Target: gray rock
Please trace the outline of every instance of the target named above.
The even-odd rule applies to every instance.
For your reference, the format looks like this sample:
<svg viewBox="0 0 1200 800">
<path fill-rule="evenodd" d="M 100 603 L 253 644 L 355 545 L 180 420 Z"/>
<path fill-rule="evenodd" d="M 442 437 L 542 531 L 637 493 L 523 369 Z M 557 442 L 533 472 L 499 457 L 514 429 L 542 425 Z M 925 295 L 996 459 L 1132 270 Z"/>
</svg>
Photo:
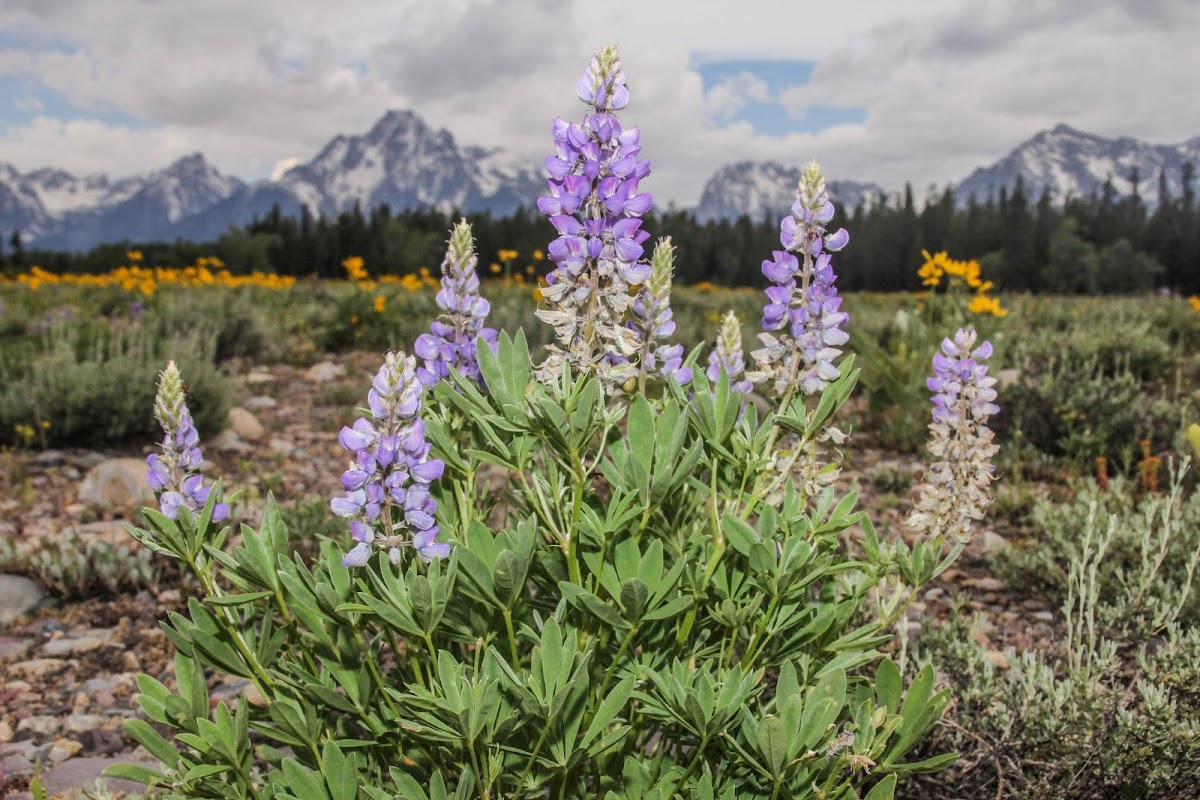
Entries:
<svg viewBox="0 0 1200 800">
<path fill-rule="evenodd" d="M 248 452 L 252 449 L 250 444 L 244 441 L 233 429 L 228 429 L 218 434 L 208 442 L 214 449 L 225 452 L 244 453 Z"/>
<path fill-rule="evenodd" d="M 270 440 L 269 447 L 272 452 L 285 456 L 292 455 L 297 449 L 295 445 L 286 439 L 275 437 Z"/>
<path fill-rule="evenodd" d="M 90 469 L 79 488 L 78 501 L 98 510 L 135 510 L 156 504 L 154 495 L 146 480 L 147 468 L 145 461 L 134 458 L 116 458 L 107 460 Z"/>
<path fill-rule="evenodd" d="M 242 407 L 253 412 L 271 409 L 275 408 L 279 404 L 273 397 L 265 395 L 260 395 L 251 397 L 242 402 Z"/>
<path fill-rule="evenodd" d="M 50 796 L 61 795 L 64 800 L 82 800 L 83 796 L 79 790 L 92 788 L 98 779 L 103 781 L 112 793 L 146 793 L 146 786 L 123 780 L 103 778 L 103 771 L 110 766 L 125 763 L 132 763 L 153 768 L 162 768 L 158 762 L 149 760 L 140 760 L 128 757 L 109 757 L 73 758 L 48 770 L 43 777 Z"/>
<path fill-rule="evenodd" d="M 44 468 L 61 466 L 66 460 L 62 451 L 56 450 L 46 450 L 38 453 L 32 458 L 32 463 L 38 467 Z"/>
<path fill-rule="evenodd" d="M 275 378 L 271 373 L 259 370 L 255 370 L 247 374 L 245 380 L 248 385 L 259 385 L 274 382 Z"/>
<path fill-rule="evenodd" d="M 0 574 L 0 628 L 5 628 L 17 618 L 35 609 L 45 596 L 44 590 L 38 583 L 24 576 Z"/>
<path fill-rule="evenodd" d="M 59 658 L 39 658 L 14 663 L 8 666 L 9 674 L 30 677 L 38 677 L 59 672 L 67 667 L 67 662 Z"/>
<path fill-rule="evenodd" d="M 16 729 L 16 738 L 21 741 L 33 739 L 46 739 L 57 735 L 61 728 L 61 724 L 58 717 L 46 715 L 33 715 L 20 720 Z"/>
<path fill-rule="evenodd" d="M 34 640 L 23 637 L 0 636 L 0 661 L 16 660 L 24 657 L 31 648 Z"/>
<path fill-rule="evenodd" d="M 1003 581 L 993 577 L 982 577 L 968 583 L 981 591 L 990 592 L 997 592 L 1005 589 L 1005 585 Z"/>
<path fill-rule="evenodd" d="M 304 374 L 305 380 L 316 383 L 323 383 L 332 381 L 345 375 L 345 367 L 330 361 L 322 361 L 310 367 Z"/>
<path fill-rule="evenodd" d="M 42 646 L 41 651 L 44 655 L 55 658 L 75 655 L 97 649 L 103 645 L 99 638 L 88 636 L 77 638 L 62 638 L 49 641 Z"/>
<path fill-rule="evenodd" d="M 0 761 L 0 772 L 7 777 L 18 777 L 30 775 L 34 774 L 34 766 L 31 760 L 27 756 L 19 754 L 15 754 L 3 757 Z"/>
<path fill-rule="evenodd" d="M 236 433 L 241 439 L 252 442 L 262 439 L 266 433 L 265 428 L 249 410 L 239 407 L 229 409 L 228 418 L 229 429 Z"/>
<path fill-rule="evenodd" d="M 82 750 L 83 746 L 80 742 L 70 739 L 58 739 L 48 749 L 47 756 L 51 762 L 56 763 L 62 762 L 71 758 L 77 754 Z"/>
<path fill-rule="evenodd" d="M 76 467 L 86 470 L 90 469 L 107 460 L 108 456 L 96 451 L 88 451 L 70 456 L 69 461 Z"/>
<path fill-rule="evenodd" d="M 982 533 L 978 540 L 980 549 L 982 553 L 989 556 L 1008 546 L 1008 543 L 1005 537 L 991 530 L 987 530 Z"/>
</svg>

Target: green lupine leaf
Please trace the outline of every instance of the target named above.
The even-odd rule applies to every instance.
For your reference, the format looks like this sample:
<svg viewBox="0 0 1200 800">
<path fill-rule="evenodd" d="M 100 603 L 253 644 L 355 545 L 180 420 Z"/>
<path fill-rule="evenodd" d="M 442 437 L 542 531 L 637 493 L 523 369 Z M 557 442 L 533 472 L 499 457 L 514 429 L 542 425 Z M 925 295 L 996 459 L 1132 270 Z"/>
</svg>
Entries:
<svg viewBox="0 0 1200 800">
<path fill-rule="evenodd" d="M 760 541 L 758 534 L 747 522 L 726 513 L 722 518 L 722 529 L 727 539 L 736 551 L 745 556 L 749 555 L 753 545 Z"/>
<path fill-rule="evenodd" d="M 870 792 L 862 800 L 893 800 L 897 781 L 897 775 L 893 774 L 886 777 L 872 788 Z"/>
<path fill-rule="evenodd" d="M 902 682 L 899 669 L 891 659 L 884 659 L 877 668 L 875 685 L 878 702 L 887 708 L 889 714 L 895 714 L 899 709 L 902 690 Z"/>
<path fill-rule="evenodd" d="M 790 734 L 786 729 L 782 720 L 774 716 L 768 716 L 759 723 L 755 736 L 757 746 L 772 777 L 778 778 L 782 776 L 786 765 L 789 759 L 790 743 Z"/>
<path fill-rule="evenodd" d="M 262 599 L 273 596 L 273 591 L 261 591 L 257 592 L 249 592 L 218 596 L 214 597 L 210 596 L 205 598 L 205 602 L 211 605 L 221 607 L 231 607 L 251 604 Z"/>
<path fill-rule="evenodd" d="M 282 761 L 283 773 L 289 787 L 297 798 L 304 800 L 330 800 L 324 784 L 317 773 L 300 764 L 296 759 L 288 757 Z"/>
</svg>

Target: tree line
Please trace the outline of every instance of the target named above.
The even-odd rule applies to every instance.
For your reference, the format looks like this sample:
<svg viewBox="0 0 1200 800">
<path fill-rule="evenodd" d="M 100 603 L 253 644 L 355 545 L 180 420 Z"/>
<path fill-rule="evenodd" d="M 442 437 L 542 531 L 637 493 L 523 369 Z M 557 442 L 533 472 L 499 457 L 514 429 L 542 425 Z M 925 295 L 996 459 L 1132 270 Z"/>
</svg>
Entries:
<svg viewBox="0 0 1200 800">
<path fill-rule="evenodd" d="M 1032 198 L 1021 180 L 985 199 L 971 197 L 961 205 L 949 187 L 918 205 L 910 184 L 900 195 L 871 197 L 852 209 L 839 208 L 834 224 L 850 229 L 850 246 L 834 257 L 841 289 L 889 291 L 919 289 L 916 273 L 924 251 L 947 250 L 954 259 L 979 259 L 983 276 L 1000 290 L 1095 294 L 1140 292 L 1164 288 L 1188 294 L 1200 293 L 1200 213 L 1194 189 L 1195 169 L 1188 163 L 1183 167 L 1180 196 L 1170 194 L 1166 173 L 1159 174 L 1157 201 L 1152 212 L 1138 192 L 1139 175 L 1130 174 L 1130 191 L 1122 193 L 1111 178 L 1094 193 L 1055 204 L 1047 191 Z M 357 207 L 334 216 L 317 217 L 304 208 L 299 215 L 285 215 L 278 208 L 246 225 L 232 228 L 214 242 L 122 242 L 100 245 L 85 253 L 26 250 L 15 232 L 0 252 L 0 262 L 9 275 L 35 264 L 56 272 L 103 272 L 125 263 L 127 250 L 141 250 L 146 265 L 184 266 L 203 256 L 217 256 L 234 271 L 261 270 L 296 276 L 343 277 L 342 260 L 360 255 L 371 274 L 411 274 L 425 268 L 437 273 L 451 226 L 461 215 L 425 209 L 396 212 L 384 204 L 368 211 Z M 685 284 L 705 281 L 726 286 L 762 286 L 761 264 L 779 246 L 777 218 L 699 221 L 691 212 L 670 208 L 647 215 L 643 228 L 655 238 L 670 235 L 676 247 L 676 282 Z M 545 273 L 549 263 L 535 259 L 555 233 L 543 215 L 529 207 L 507 216 L 470 213 L 484 277 L 503 249 L 519 253 L 507 269 Z"/>
</svg>

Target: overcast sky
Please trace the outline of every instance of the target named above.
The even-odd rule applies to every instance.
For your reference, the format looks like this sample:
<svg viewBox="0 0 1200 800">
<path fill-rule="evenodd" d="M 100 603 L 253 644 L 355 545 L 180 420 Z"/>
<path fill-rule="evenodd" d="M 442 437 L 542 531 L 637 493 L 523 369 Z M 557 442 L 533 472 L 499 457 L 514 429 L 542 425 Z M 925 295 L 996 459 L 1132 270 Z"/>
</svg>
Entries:
<svg viewBox="0 0 1200 800">
<path fill-rule="evenodd" d="M 389 108 L 411 109 L 464 144 L 502 145 L 539 164 L 551 150 L 550 124 L 556 115 L 577 120 L 583 111 L 573 89 L 594 50 L 609 40 L 618 44 L 633 95 L 622 123 L 641 126 L 644 152 L 655 168 L 645 185 L 659 200 L 694 205 L 706 178 L 719 166 L 736 160 L 821 161 L 831 179 L 873 180 L 889 188 L 956 181 L 1058 121 L 1104 135 L 1130 135 L 1158 143 L 1176 143 L 1200 134 L 1200 3 L 1195 0 L 865 0 L 817 3 L 806 0 L 614 0 L 587 3 L 567 0 L 4 0 L 0 4 L 0 159 L 24 171 L 43 166 L 123 175 L 160 168 L 182 155 L 201 150 L 224 172 L 250 179 L 268 176 L 287 159 L 306 160 L 337 133 L 362 133 Z"/>
</svg>

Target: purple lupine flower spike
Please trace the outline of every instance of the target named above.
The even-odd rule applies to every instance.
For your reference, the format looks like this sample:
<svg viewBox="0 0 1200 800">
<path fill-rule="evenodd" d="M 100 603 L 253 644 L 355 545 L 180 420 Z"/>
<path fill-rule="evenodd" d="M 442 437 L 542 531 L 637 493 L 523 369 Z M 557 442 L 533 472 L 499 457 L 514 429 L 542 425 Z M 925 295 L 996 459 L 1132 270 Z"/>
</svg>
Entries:
<svg viewBox="0 0 1200 800">
<path fill-rule="evenodd" d="M 414 353 L 425 362 L 417 371 L 417 378 L 427 387 L 448 378 L 452 371 L 457 371 L 469 379 L 482 383 L 476 356 L 476 340 L 481 337 L 494 351 L 498 332 L 483 325 L 490 308 L 489 302 L 480 295 L 471 226 L 463 219 L 453 229 L 442 267 L 441 288 L 434 299 L 444 313 L 431 326 L 430 332 L 419 335 L 414 344 Z"/>
<path fill-rule="evenodd" d="M 340 432 L 339 442 L 354 458 L 341 478 L 345 494 L 330 501 L 334 513 L 347 519 L 355 545 L 342 559 L 345 566 L 365 566 L 375 548 L 386 549 L 393 564 L 400 564 L 404 547 L 413 547 L 424 561 L 449 555 L 450 545 L 436 541 L 440 529 L 435 520 L 436 504 L 428 485 L 443 476 L 444 462 L 430 457 L 431 446 L 425 439 L 425 425 L 420 417 L 422 385 L 414 357 L 389 352 L 367 395 L 371 418 L 360 418 Z"/>
<path fill-rule="evenodd" d="M 674 249 L 668 236 L 657 242 L 651 261 L 651 273 L 631 306 L 632 317 L 625 325 L 636 331 L 641 343 L 639 370 L 639 382 L 644 385 L 646 377 L 653 375 L 675 380 L 682 386 L 691 381 L 692 369 L 683 365 L 683 345 L 656 341 L 669 337 L 676 328 L 670 303 L 670 294 L 674 265 Z"/>
<path fill-rule="evenodd" d="M 158 497 L 162 513 L 172 519 L 177 519 L 180 508 L 185 507 L 194 513 L 202 510 L 208 499 L 212 487 L 206 487 L 199 472 L 202 456 L 198 446 L 199 436 L 187 407 L 183 382 L 175 363 L 171 360 L 161 375 L 155 402 L 154 413 L 165 433 L 161 446 L 163 452 L 151 454 L 147 457 L 147 482 Z M 220 522 L 229 516 L 229 506 L 225 503 L 218 503 L 213 506 L 212 522 Z"/>
<path fill-rule="evenodd" d="M 970 540 L 972 521 L 981 519 L 990 503 L 988 488 L 994 473 L 992 458 L 998 450 L 993 433 L 987 426 L 988 418 L 1001 410 L 996 404 L 995 378 L 988 375 L 988 367 L 981 362 L 992 355 L 992 345 L 986 341 L 976 348 L 977 333 L 972 329 L 959 329 L 953 339 L 946 338 L 933 358 L 933 376 L 926 381 L 932 395 L 932 418 L 928 448 L 936 460 L 927 470 L 919 490 L 919 499 L 908 521 L 909 526 L 936 541 L 950 536 L 961 543 Z"/>
<path fill-rule="evenodd" d="M 762 272 L 774 285 L 766 289 L 767 300 L 762 317 L 763 332 L 759 337 L 765 346 L 751 354 L 756 359 L 756 369 L 748 376 L 756 383 L 770 379 L 777 394 L 784 394 L 794 379 L 805 394 L 815 394 L 841 375 L 834 362 L 848 338 L 844 328 L 849 316 L 840 310 L 842 299 L 837 293 L 830 255 L 848 245 L 849 235 L 843 228 L 830 234 L 825 227 L 835 213 L 819 165 L 811 161 L 802 176 L 791 214 L 782 220 L 780 240 L 785 250 L 774 252 L 772 260 L 763 262 Z"/>
<path fill-rule="evenodd" d="M 715 384 L 723 371 L 727 374 L 731 389 L 745 393 L 750 392 L 753 387 L 752 382 L 744 377 L 744 362 L 740 320 L 733 311 L 729 311 L 723 319 L 714 348 L 710 353 L 706 375 L 709 381 Z"/>
<path fill-rule="evenodd" d="M 555 265 L 540 292 L 545 305 L 536 312 L 539 318 L 553 326 L 558 343 L 550 347 L 550 356 L 539 372 L 545 380 L 557 376 L 568 362 L 574 369 L 594 369 L 610 392 L 636 374 L 637 367 L 630 360 L 642 347 L 636 329 L 621 324 L 631 302 L 630 287 L 643 283 L 650 277 L 650 265 L 641 260 L 649 234 L 641 229 L 641 218 L 652 206 L 652 195 L 639 191 L 639 181 L 651 172 L 649 162 L 641 159 L 638 128 L 624 129 L 613 113 L 628 104 L 629 94 L 616 47 L 610 44 L 598 51 L 576 87 L 578 97 L 591 108 L 580 125 L 556 119 L 552 128 L 557 153 L 546 160 L 550 195 L 538 199 L 538 209 L 548 215 L 559 236 L 548 245 L 547 255 Z"/>
</svg>

